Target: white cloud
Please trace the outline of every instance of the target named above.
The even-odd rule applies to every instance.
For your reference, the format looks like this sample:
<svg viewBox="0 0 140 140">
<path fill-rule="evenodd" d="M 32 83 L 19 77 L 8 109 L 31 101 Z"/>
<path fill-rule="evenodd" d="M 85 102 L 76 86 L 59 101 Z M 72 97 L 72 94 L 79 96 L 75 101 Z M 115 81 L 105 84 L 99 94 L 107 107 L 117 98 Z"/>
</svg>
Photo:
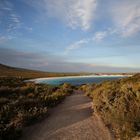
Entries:
<svg viewBox="0 0 140 140">
<path fill-rule="evenodd" d="M 98 31 L 100 32 L 96 32 L 93 38 L 93 40 L 95 40 L 99 41 L 106 37 L 108 35 L 107 31 Z"/>
<path fill-rule="evenodd" d="M 82 39 L 84 40 L 80 40 L 68 46 L 65 50 L 65 52 L 66 54 L 71 51 L 82 47 L 84 44 L 88 43 L 90 39 Z"/>
<path fill-rule="evenodd" d="M 106 36 L 110 34 L 110 32 L 108 31 L 98 31 L 100 32 L 96 32 L 93 36 L 94 37 L 85 38 L 75 42 L 71 44 L 67 47 L 66 46 L 65 53 L 66 54 L 73 50 L 83 47 L 83 45 L 84 45 L 92 41 L 100 41 L 106 37 Z"/>
<path fill-rule="evenodd" d="M 12 11 L 11 12 L 9 15 L 9 18 L 10 22 L 7 29 L 8 32 L 13 31 L 19 28 L 20 28 L 21 25 L 20 18 L 17 14 Z"/>
<path fill-rule="evenodd" d="M 95 12 L 97 4 L 96 0 L 64 0 L 57 0 L 59 1 L 53 0 L 48 0 L 47 3 L 48 13 L 52 16 L 56 17 L 62 20 L 68 24 L 68 26 L 72 27 L 73 28 L 79 27 L 83 29 L 84 30 L 86 30 L 90 28 L 91 22 L 93 19 L 95 15 Z"/>
<path fill-rule="evenodd" d="M 95 12 L 97 5 L 97 0 L 47 0 L 33 1 L 29 0 L 27 3 L 31 6 L 37 9 L 40 12 L 42 8 L 44 10 L 42 11 L 50 17 L 53 17 L 58 19 L 63 22 L 68 26 L 74 29 L 78 27 L 79 27 L 83 30 L 86 30 L 90 28 L 92 20 L 95 18 Z"/>
<path fill-rule="evenodd" d="M 19 18 L 16 14 L 12 13 L 10 15 L 11 20 L 15 23 L 20 23 L 20 22 Z"/>
<path fill-rule="evenodd" d="M 20 28 L 21 23 L 20 18 L 14 9 L 14 7 L 12 3 L 6 0 L 4 2 L 3 0 L 0 4 L 0 17 L 1 23 L 4 22 L 2 23 L 7 23 L 7 26 L 6 31 L 9 32 L 14 31 L 19 28 Z M 5 18 L 6 16 L 6 20 Z"/>
<path fill-rule="evenodd" d="M 118 1 L 113 5 L 111 9 L 112 9 L 111 12 L 114 23 L 118 33 L 119 33 L 123 36 L 128 37 L 126 36 L 130 36 L 138 32 L 139 30 L 140 32 L 140 1 L 138 0 L 122 0 L 120 1 L 120 0 Z"/>
</svg>

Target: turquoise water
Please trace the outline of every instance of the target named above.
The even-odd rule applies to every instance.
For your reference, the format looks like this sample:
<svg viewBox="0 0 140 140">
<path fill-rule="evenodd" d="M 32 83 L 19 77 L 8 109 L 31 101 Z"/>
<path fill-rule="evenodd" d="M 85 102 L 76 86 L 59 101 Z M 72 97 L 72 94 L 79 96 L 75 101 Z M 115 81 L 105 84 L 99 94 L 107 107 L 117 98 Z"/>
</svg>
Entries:
<svg viewBox="0 0 140 140">
<path fill-rule="evenodd" d="M 65 83 L 69 83 L 73 85 L 78 85 L 90 83 L 97 83 L 107 80 L 113 80 L 122 78 L 125 76 L 80 76 L 82 77 L 78 76 L 75 76 L 71 77 L 62 77 L 50 78 L 46 79 L 48 78 L 37 79 L 33 80 L 37 83 L 47 84 L 56 85 L 57 85 Z"/>
</svg>

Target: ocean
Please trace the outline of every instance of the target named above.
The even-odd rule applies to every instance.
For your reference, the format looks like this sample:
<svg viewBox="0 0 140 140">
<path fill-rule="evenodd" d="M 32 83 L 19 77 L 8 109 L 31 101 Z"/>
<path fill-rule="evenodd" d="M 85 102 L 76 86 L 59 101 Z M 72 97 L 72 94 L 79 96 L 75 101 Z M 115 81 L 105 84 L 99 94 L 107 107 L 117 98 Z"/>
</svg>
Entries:
<svg viewBox="0 0 140 140">
<path fill-rule="evenodd" d="M 65 83 L 69 83 L 73 85 L 78 85 L 92 83 L 97 83 L 107 80 L 114 80 L 119 79 L 127 76 L 119 75 L 106 75 L 100 76 L 93 75 L 89 76 L 79 76 L 63 77 L 58 77 L 48 78 L 44 78 L 34 79 L 30 81 L 35 81 L 37 83 L 46 84 L 57 85 Z"/>
</svg>

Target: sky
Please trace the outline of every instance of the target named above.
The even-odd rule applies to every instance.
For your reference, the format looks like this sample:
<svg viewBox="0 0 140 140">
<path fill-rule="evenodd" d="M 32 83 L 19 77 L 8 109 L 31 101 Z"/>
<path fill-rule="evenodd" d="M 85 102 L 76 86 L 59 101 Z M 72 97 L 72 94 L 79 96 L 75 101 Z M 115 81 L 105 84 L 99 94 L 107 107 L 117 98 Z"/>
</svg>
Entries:
<svg viewBox="0 0 140 140">
<path fill-rule="evenodd" d="M 53 72 L 140 72 L 140 0 L 0 0 L 0 63 L 12 66 Z"/>
</svg>

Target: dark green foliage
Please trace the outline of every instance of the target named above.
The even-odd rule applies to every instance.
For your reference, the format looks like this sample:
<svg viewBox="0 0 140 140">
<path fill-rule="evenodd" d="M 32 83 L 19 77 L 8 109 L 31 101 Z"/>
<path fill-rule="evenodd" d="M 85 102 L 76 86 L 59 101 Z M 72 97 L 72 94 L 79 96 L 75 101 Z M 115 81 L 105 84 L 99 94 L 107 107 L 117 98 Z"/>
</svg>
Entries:
<svg viewBox="0 0 140 140">
<path fill-rule="evenodd" d="M 73 91 L 72 86 L 68 84 L 63 84 L 59 86 L 44 85 L 32 83 L 33 82 L 23 82 L 23 79 L 19 78 L 0 78 L 0 84 L 1 82 L 0 89 L 0 140 L 14 140 L 18 138 L 20 136 L 22 128 L 27 125 L 34 123 L 38 120 L 42 118 L 47 115 L 48 109 L 50 107 L 52 107 L 61 102 L 65 97 L 67 95 L 71 94 Z"/>
</svg>

